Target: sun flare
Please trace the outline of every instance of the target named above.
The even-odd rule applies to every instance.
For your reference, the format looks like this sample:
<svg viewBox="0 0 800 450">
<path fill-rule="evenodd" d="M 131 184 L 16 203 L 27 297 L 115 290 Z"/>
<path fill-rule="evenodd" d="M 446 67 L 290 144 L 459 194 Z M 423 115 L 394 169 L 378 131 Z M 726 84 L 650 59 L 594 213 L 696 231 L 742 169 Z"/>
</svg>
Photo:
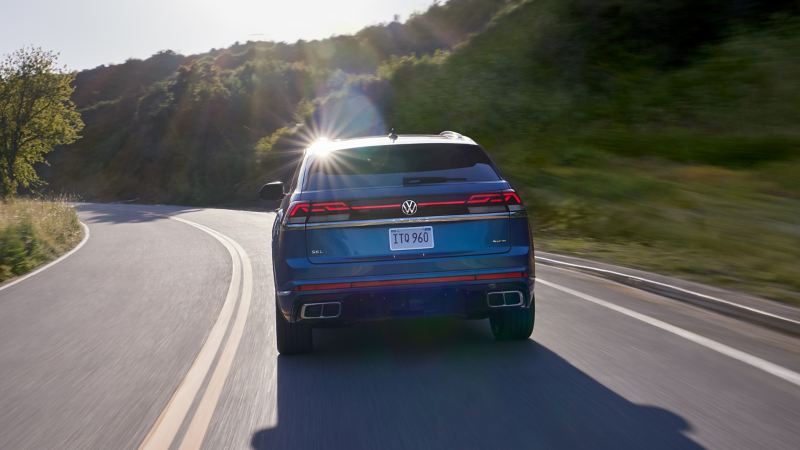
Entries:
<svg viewBox="0 0 800 450">
<path fill-rule="evenodd" d="M 329 154 L 333 149 L 332 142 L 329 138 L 325 137 L 318 137 L 307 149 L 312 153 L 319 156 L 325 156 Z"/>
</svg>

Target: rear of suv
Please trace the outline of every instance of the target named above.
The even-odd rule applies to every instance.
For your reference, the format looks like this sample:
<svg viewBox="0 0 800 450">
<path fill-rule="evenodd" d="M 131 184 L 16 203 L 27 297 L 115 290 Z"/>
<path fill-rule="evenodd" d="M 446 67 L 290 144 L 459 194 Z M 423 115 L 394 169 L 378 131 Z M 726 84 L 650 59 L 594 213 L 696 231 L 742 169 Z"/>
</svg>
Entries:
<svg viewBox="0 0 800 450">
<path fill-rule="evenodd" d="M 532 333 L 534 321 L 534 273 L 532 241 L 526 211 L 519 197 L 480 146 L 468 138 L 453 132 L 444 132 L 440 135 L 371 137 L 337 141 L 319 141 L 307 149 L 289 185 L 277 182 L 262 187 L 261 198 L 281 201 L 273 226 L 272 250 L 275 287 L 277 346 L 281 354 L 305 353 L 312 349 L 312 327 L 347 324 L 364 321 L 412 317 L 447 316 L 490 320 L 492 332 L 497 339 L 527 339 Z"/>
</svg>

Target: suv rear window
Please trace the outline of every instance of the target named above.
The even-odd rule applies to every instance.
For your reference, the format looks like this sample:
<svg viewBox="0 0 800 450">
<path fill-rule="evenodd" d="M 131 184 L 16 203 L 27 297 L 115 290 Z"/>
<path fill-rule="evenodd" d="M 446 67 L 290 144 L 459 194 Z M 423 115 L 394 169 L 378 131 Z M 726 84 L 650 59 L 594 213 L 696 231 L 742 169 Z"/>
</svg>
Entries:
<svg viewBox="0 0 800 450">
<path fill-rule="evenodd" d="M 402 186 L 406 184 L 418 184 L 448 182 L 473 182 L 498 181 L 499 177 L 488 157 L 479 146 L 464 144 L 404 144 L 344 149 L 322 156 L 315 157 L 311 162 L 305 178 L 305 190 L 323 190 L 374 187 Z"/>
</svg>

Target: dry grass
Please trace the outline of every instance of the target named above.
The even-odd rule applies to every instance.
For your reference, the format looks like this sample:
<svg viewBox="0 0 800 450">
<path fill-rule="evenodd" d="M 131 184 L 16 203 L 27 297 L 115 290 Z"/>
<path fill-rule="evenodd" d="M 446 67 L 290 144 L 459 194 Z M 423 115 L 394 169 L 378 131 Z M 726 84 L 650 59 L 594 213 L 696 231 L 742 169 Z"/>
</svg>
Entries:
<svg viewBox="0 0 800 450">
<path fill-rule="evenodd" d="M 41 264 L 56 258 L 76 245 L 82 237 L 83 232 L 74 209 L 64 201 L 44 201 L 25 199 L 17 199 L 6 202 L 0 201 L 0 281 L 26 273 Z"/>
</svg>

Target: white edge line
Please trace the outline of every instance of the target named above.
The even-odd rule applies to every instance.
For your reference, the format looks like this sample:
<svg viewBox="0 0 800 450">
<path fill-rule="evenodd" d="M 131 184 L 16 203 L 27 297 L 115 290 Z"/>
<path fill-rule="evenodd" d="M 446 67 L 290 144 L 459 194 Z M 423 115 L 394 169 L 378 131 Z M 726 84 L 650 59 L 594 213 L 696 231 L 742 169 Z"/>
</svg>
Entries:
<svg viewBox="0 0 800 450">
<path fill-rule="evenodd" d="M 80 220 L 79 222 L 84 232 L 83 239 L 73 248 L 56 259 L 33 271 L 19 277 L 7 283 L 0 286 L 0 291 L 1 291 L 17 284 L 29 278 L 42 272 L 67 258 L 82 248 L 89 238 L 90 234 L 88 226 Z"/>
<path fill-rule="evenodd" d="M 599 268 L 566 262 L 539 256 L 534 257 L 544 261 L 549 261 L 568 266 L 617 275 L 644 282 L 658 285 L 701 297 L 713 301 L 726 304 L 738 308 L 750 311 L 759 314 L 775 318 L 800 325 L 800 321 L 795 320 L 764 311 L 715 297 L 700 293 L 676 286 L 665 283 L 652 280 L 637 276 Z"/>
<path fill-rule="evenodd" d="M 800 374 L 791 370 L 705 337 L 654 318 L 575 290 L 537 278 L 537 282 L 590 302 L 594 303 L 643 322 L 683 338 L 758 369 L 796 385 L 800 387 Z"/>
</svg>

